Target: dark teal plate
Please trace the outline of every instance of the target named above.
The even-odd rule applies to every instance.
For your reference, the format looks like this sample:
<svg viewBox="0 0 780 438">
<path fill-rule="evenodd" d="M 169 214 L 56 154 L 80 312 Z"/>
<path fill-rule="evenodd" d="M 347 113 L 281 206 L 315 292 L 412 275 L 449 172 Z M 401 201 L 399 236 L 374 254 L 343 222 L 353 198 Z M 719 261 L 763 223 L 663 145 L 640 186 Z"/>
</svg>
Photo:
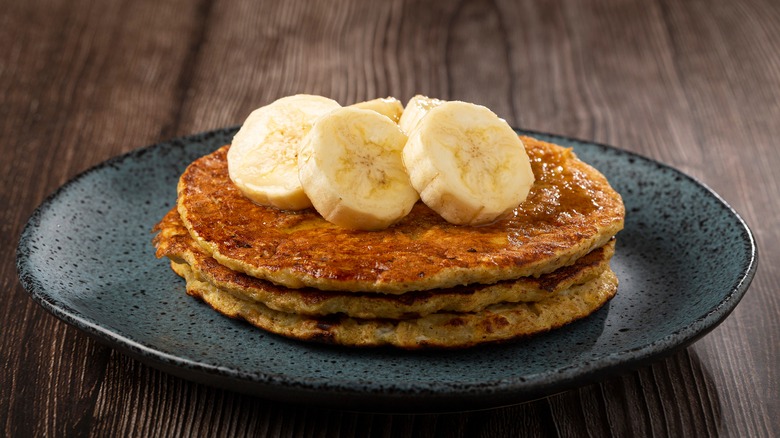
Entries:
<svg viewBox="0 0 780 438">
<path fill-rule="evenodd" d="M 586 319 L 533 339 L 460 351 L 398 351 L 390 349 L 358 350 L 297 342 L 266 333 L 239 321 L 227 319 L 184 293 L 184 282 L 169 269 L 168 262 L 154 258 L 150 229 L 175 202 L 177 178 L 190 162 L 230 141 L 236 128 L 227 128 L 158 144 L 104 162 L 66 183 L 34 212 L 21 236 L 17 252 L 17 267 L 21 282 L 35 300 L 52 314 L 139 361 L 186 379 L 274 399 L 359 410 L 422 412 L 479 409 L 518 403 L 572 388 L 650 361 L 688 345 L 712 329 L 735 308 L 755 274 L 757 259 L 755 240 L 743 220 L 716 194 L 685 174 L 660 163 L 611 147 L 536 132 L 530 135 L 573 148 L 582 159 L 602 171 L 623 196 L 627 212 L 626 227 L 619 235 L 613 266 L 620 280 L 619 293 L 608 305 Z"/>
</svg>

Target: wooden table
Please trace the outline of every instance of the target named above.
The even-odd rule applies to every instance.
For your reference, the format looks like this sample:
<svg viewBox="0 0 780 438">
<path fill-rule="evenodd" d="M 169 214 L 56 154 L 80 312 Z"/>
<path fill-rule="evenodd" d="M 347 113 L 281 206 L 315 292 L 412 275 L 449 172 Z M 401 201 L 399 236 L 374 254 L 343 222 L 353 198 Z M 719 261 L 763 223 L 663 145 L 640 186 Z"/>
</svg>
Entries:
<svg viewBox="0 0 780 438">
<path fill-rule="evenodd" d="M 196 0 L 115 0 L 2 0 L 0 10 L 0 237 L 4 249 L 0 256 L 0 365 L 0 434 L 10 436 L 170 436 L 193 435 L 234 436 L 491 436 L 546 435 L 773 436 L 780 434 L 780 241 L 780 177 L 780 3 L 775 0 L 716 1 L 574 1 L 417 2 Z M 17 280 L 14 259 L 18 237 L 30 213 L 47 195 L 76 174 L 114 155 L 177 136 L 240 123 L 251 110 L 282 96 L 303 92 L 327 95 L 343 104 L 390 95 L 405 100 L 417 93 L 485 104 L 515 126 L 612 144 L 670 164 L 709 185 L 744 217 L 758 240 L 761 264 L 749 292 L 725 322 L 694 345 L 648 366 L 534 402 L 487 411 L 416 416 L 343 412 L 299 405 L 287 405 L 196 384 L 159 372 L 104 346 L 48 314 L 30 299 Z"/>
</svg>

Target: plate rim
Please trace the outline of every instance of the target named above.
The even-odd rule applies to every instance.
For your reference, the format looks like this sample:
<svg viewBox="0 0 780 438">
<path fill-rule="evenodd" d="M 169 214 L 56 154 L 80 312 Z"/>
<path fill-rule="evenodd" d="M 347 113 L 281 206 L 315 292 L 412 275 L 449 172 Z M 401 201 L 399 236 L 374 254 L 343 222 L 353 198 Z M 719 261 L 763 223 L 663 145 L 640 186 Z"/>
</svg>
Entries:
<svg viewBox="0 0 780 438">
<path fill-rule="evenodd" d="M 618 370 L 635 368 L 686 347 L 713 330 L 731 313 L 746 293 L 758 268 L 758 249 L 754 234 L 742 216 L 718 194 L 703 182 L 672 166 L 634 152 L 609 145 L 562 135 L 524 129 L 513 128 L 519 134 L 599 148 L 638 159 L 671 172 L 698 186 L 715 199 L 739 223 L 747 261 L 747 265 L 731 289 L 718 304 L 707 313 L 661 338 L 636 348 L 611 353 L 601 358 L 557 368 L 553 382 L 548 372 L 508 379 L 504 378 L 482 382 L 476 389 L 469 386 L 439 383 L 435 390 L 374 387 L 371 391 L 365 387 L 359 388 L 347 378 L 337 382 L 325 377 L 291 383 L 278 375 L 260 371 L 249 373 L 233 368 L 199 362 L 182 356 L 161 351 L 129 338 L 123 334 L 102 326 L 64 303 L 54 300 L 26 269 L 25 264 L 29 259 L 25 244 L 43 215 L 52 205 L 53 201 L 71 186 L 92 173 L 144 154 L 154 148 L 204 142 L 210 135 L 235 133 L 239 126 L 228 126 L 161 141 L 111 157 L 78 173 L 47 196 L 32 212 L 20 233 L 16 251 L 16 268 L 19 282 L 31 297 L 49 313 L 100 342 L 152 367 L 188 380 L 268 398 L 291 402 L 319 404 L 363 411 L 408 412 L 443 412 L 493 408 L 524 402 L 587 383 Z M 278 388 L 285 386 L 285 392 L 280 395 Z M 247 380 L 253 384 L 252 388 L 245 387 Z"/>
</svg>

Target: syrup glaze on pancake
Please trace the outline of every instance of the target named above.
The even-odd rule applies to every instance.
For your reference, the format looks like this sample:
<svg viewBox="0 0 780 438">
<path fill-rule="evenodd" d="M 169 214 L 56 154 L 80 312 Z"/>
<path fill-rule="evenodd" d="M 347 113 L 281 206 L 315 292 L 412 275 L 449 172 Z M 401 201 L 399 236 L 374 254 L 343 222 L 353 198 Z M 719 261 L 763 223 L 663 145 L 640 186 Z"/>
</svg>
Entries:
<svg viewBox="0 0 780 438">
<path fill-rule="evenodd" d="M 571 265 L 538 277 L 525 277 L 515 280 L 502 281 L 492 285 L 472 285 L 427 291 L 411 292 L 401 295 L 328 291 L 311 288 L 290 289 L 228 269 L 209 256 L 195 243 L 182 223 L 177 210 L 173 208 L 155 228 L 159 232 L 154 241 L 158 257 L 168 257 L 175 262 L 187 264 L 195 279 L 212 285 L 241 299 L 261 302 L 273 310 L 315 316 L 340 313 L 357 318 L 376 318 L 409 319 L 440 311 L 459 312 L 472 312 L 479 311 L 490 305 L 502 302 L 535 302 L 548 298 L 573 286 L 584 283 L 598 276 L 609 267 L 609 261 L 614 251 L 614 239 L 604 246 L 594 250 Z"/>
<path fill-rule="evenodd" d="M 352 318 L 342 315 L 315 317 L 276 311 L 259 302 L 242 298 L 197 279 L 187 265 L 172 262 L 172 269 L 187 280 L 187 293 L 204 301 L 217 311 L 229 317 L 242 319 L 257 327 L 284 336 L 296 339 L 359 347 L 370 347 L 388 345 L 406 349 L 416 349 L 429 347 L 444 348 L 465 348 L 479 344 L 500 342 L 529 336 L 555 329 L 591 314 L 600 308 L 616 294 L 617 278 L 611 270 L 607 269 L 599 276 L 585 283 L 535 303 L 503 303 L 490 306 L 479 312 L 469 313 L 434 313 L 418 318 L 401 320 Z"/>
<path fill-rule="evenodd" d="M 312 209 L 292 212 L 254 204 L 233 185 L 228 176 L 226 158 L 227 146 L 192 163 L 181 177 L 178 188 L 178 210 L 192 237 L 220 263 L 234 270 L 292 288 L 308 286 L 324 290 L 401 293 L 475 283 L 488 283 L 547 273 L 569 264 L 596 248 L 604 245 L 623 227 L 624 207 L 621 199 L 599 172 L 576 158 L 571 150 L 523 136 L 536 180 L 527 199 L 507 218 L 483 227 L 468 227 L 449 224 L 422 203 L 418 203 L 407 217 L 388 229 L 372 232 L 348 230 L 329 223 Z"/>
</svg>

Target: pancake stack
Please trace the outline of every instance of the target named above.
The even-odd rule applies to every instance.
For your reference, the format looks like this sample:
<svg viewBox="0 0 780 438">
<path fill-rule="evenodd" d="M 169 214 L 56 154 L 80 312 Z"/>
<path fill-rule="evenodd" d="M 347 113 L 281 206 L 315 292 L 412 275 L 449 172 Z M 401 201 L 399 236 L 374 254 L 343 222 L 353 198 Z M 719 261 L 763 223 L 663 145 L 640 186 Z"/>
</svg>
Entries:
<svg viewBox="0 0 780 438">
<path fill-rule="evenodd" d="M 256 327 L 290 338 L 359 347 L 388 345 L 408 349 L 428 347 L 459 348 L 525 337 L 554 329 L 592 314 L 616 294 L 618 280 L 608 264 L 614 252 L 615 234 L 623 228 L 624 208 L 621 198 L 610 186 L 605 177 L 566 148 L 522 136 L 536 179 L 525 201 L 504 219 L 479 227 L 450 224 L 420 201 L 405 218 L 385 230 L 374 231 L 349 230 L 325 221 L 314 209 L 288 211 L 252 203 L 229 179 L 227 164 L 228 145 L 191 163 L 179 180 L 177 205 L 157 225 L 154 241 L 158 257 L 169 257 L 173 271 L 185 279 L 187 293 L 201 299 L 226 316 L 243 319 Z"/>
</svg>

